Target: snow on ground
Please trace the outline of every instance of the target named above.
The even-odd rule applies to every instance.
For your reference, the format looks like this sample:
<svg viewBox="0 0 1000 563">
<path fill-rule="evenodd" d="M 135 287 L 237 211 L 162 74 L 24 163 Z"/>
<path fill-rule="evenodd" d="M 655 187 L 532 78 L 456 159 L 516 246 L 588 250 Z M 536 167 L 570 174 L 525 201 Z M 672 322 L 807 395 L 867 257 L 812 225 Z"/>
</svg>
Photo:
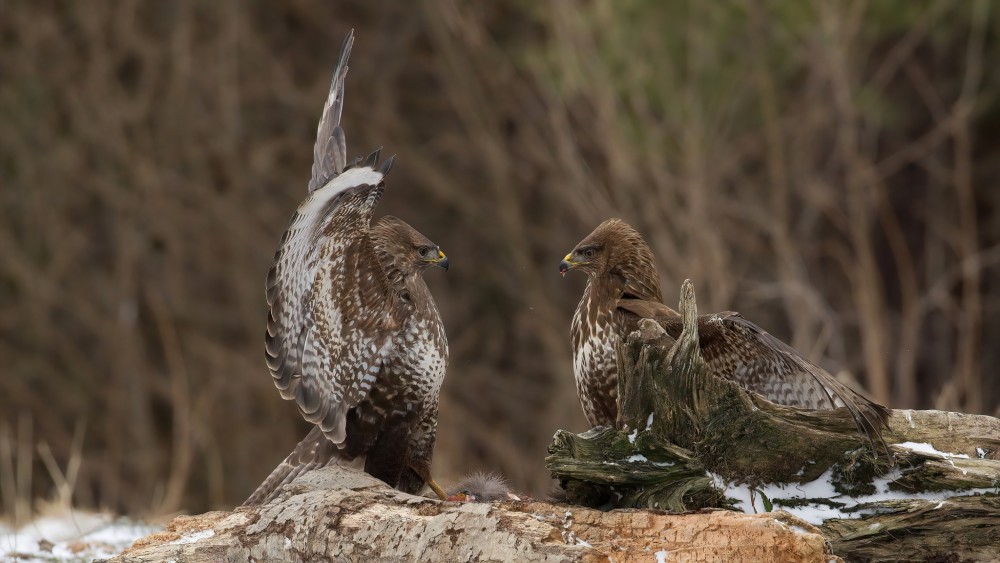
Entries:
<svg viewBox="0 0 1000 563">
<path fill-rule="evenodd" d="M 903 474 L 898 468 L 883 476 L 876 478 L 873 482 L 878 492 L 872 495 L 853 497 L 837 492 L 832 483 L 832 468 L 828 470 L 815 480 L 807 483 L 766 484 L 754 489 L 742 484 L 729 484 L 718 474 L 708 473 L 717 487 L 724 491 L 726 496 L 738 502 L 736 507 L 747 513 L 758 513 L 767 512 L 761 492 L 771 501 L 773 508 L 783 510 L 815 525 L 819 525 L 829 518 L 855 518 L 873 513 L 875 509 L 857 508 L 861 504 L 888 500 L 907 499 L 920 499 L 939 503 L 938 507 L 943 506 L 949 497 L 956 495 L 956 491 L 947 491 L 916 493 L 889 490 L 889 484 Z M 798 506 L 783 506 L 782 499 L 793 500 L 815 499 L 837 503 L 844 506 L 832 506 L 819 502 L 815 502 Z M 996 488 L 984 489 L 973 489 L 962 491 L 962 495 L 989 493 L 996 493 Z"/>
<path fill-rule="evenodd" d="M 25 562 L 89 562 L 95 559 L 112 557 L 131 545 L 138 538 L 162 530 L 162 527 L 152 526 L 105 514 L 77 511 L 70 511 L 62 514 L 44 515 L 16 530 L 0 522 L 0 561 L 15 560 Z"/>
</svg>

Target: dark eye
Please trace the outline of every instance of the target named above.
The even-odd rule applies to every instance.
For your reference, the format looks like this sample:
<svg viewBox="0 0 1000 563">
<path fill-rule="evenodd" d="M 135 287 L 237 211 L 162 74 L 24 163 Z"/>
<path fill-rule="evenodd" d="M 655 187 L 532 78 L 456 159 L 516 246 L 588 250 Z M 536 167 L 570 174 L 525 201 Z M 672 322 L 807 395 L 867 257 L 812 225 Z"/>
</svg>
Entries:
<svg viewBox="0 0 1000 563">
<path fill-rule="evenodd" d="M 418 249 L 419 255 L 423 258 L 434 258 L 434 248 L 427 246 L 423 246 Z"/>
<path fill-rule="evenodd" d="M 583 253 L 586 258 L 590 259 L 594 257 L 596 253 L 595 249 L 591 248 L 587 248 Z"/>
</svg>

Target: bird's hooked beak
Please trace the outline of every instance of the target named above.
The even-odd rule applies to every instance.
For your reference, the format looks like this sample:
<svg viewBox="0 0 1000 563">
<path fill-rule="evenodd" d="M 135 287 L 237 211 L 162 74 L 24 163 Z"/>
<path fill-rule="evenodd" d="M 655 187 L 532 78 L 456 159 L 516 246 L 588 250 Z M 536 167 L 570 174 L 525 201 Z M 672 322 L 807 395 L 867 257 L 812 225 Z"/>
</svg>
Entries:
<svg viewBox="0 0 1000 563">
<path fill-rule="evenodd" d="M 447 256 L 438 247 L 438 257 L 431 261 L 434 265 L 448 271 L 449 267 L 449 262 Z"/>
<path fill-rule="evenodd" d="M 562 276 L 565 276 L 567 272 L 573 269 L 581 263 L 575 262 L 571 260 L 572 256 L 572 253 L 568 253 L 560 263 L 559 271 Z"/>
</svg>

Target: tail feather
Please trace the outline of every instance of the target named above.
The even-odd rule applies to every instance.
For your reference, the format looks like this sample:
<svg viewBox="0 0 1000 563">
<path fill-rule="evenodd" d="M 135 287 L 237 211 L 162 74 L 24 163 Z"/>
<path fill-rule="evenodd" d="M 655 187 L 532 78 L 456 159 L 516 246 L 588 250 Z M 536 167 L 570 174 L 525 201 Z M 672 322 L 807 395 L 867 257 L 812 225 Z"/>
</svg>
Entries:
<svg viewBox="0 0 1000 563">
<path fill-rule="evenodd" d="M 285 459 L 272 472 L 257 488 L 241 506 L 252 506 L 265 504 L 278 496 L 285 485 L 290 483 L 300 476 L 314 469 L 322 468 L 341 461 L 340 453 L 337 447 L 325 436 L 320 428 L 316 425 Z"/>
</svg>

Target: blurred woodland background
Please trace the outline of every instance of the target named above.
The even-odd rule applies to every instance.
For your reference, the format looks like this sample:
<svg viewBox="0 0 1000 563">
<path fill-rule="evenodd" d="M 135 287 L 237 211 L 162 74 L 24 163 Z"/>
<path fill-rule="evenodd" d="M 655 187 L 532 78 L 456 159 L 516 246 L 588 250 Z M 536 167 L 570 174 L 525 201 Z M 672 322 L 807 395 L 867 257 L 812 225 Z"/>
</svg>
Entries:
<svg viewBox="0 0 1000 563">
<path fill-rule="evenodd" d="M 435 468 L 443 483 L 476 468 L 502 470 L 519 490 L 540 494 L 550 487 L 542 457 L 555 429 L 585 430 L 571 372 L 569 323 L 585 277 L 557 274 L 559 259 L 604 218 L 621 216 L 644 233 L 656 253 L 669 304 L 685 277 L 694 280 L 703 312 L 736 309 L 835 373 L 850 374 L 878 400 L 896 408 L 934 408 L 995 414 L 1000 403 L 1000 188 L 1000 7 L 986 1 L 621 1 L 221 2 L 69 2 L 0 0 L 0 493 L 7 516 L 28 514 L 34 500 L 53 496 L 137 515 L 237 505 L 308 430 L 292 404 L 279 399 L 263 362 L 264 276 L 287 220 L 307 191 L 315 129 L 343 37 L 353 27 L 356 33 L 343 120 L 352 156 L 383 146 L 398 158 L 379 212 L 399 215 L 440 244 L 451 260 L 451 272 L 427 272 L 449 333 L 453 358 L 443 392 Z"/>
</svg>

